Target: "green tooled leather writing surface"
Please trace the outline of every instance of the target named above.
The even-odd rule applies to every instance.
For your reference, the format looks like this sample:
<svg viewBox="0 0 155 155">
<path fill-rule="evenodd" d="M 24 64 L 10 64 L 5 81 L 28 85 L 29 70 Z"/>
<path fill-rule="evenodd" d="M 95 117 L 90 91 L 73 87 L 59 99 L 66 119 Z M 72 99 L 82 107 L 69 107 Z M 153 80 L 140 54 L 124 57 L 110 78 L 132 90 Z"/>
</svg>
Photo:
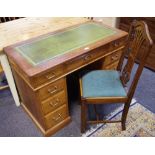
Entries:
<svg viewBox="0 0 155 155">
<path fill-rule="evenodd" d="M 86 46 L 90 44 L 105 38 L 112 35 L 117 32 L 114 31 L 114 30 L 104 27 L 103 26 L 96 23 L 86 23 L 79 26 L 72 28 L 68 29 L 68 30 L 51 35 L 47 37 L 43 37 L 41 38 L 26 44 L 22 45 L 16 47 L 17 52 L 18 52 L 29 62 L 34 66 L 51 59 L 61 55 L 68 52 L 74 52 L 74 50 L 84 46 Z"/>
</svg>

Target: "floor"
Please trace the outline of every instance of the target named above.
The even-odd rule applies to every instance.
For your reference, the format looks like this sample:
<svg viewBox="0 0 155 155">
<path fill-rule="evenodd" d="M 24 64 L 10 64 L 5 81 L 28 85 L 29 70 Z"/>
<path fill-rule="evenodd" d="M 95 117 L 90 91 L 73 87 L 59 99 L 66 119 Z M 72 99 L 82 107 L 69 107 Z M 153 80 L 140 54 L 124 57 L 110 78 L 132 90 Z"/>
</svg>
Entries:
<svg viewBox="0 0 155 155">
<path fill-rule="evenodd" d="M 1 122 L 0 129 L 0 136 L 3 137 L 10 137 L 8 136 L 15 137 L 38 137 L 42 136 L 41 132 L 39 130 L 34 124 L 32 121 L 23 110 L 21 107 L 17 108 L 14 103 L 14 101 L 11 94 L 9 90 L 5 90 L 0 92 L 0 124 Z M 141 78 L 138 85 L 134 96 L 138 102 L 151 111 L 155 113 L 155 72 L 145 68 L 143 71 Z M 57 136 L 66 137 L 73 137 L 71 136 L 77 137 L 81 136 L 80 129 L 80 106 L 78 102 L 74 101 L 70 103 L 70 112 L 72 120 L 72 122 L 67 126 L 55 134 L 53 136 L 59 137 Z M 113 106 L 104 106 L 102 110 L 104 113 L 104 115 L 106 115 L 112 111 L 118 106 L 114 105 L 111 105 Z M 135 64 L 134 69 L 135 71 L 137 64 L 136 66 Z"/>
</svg>

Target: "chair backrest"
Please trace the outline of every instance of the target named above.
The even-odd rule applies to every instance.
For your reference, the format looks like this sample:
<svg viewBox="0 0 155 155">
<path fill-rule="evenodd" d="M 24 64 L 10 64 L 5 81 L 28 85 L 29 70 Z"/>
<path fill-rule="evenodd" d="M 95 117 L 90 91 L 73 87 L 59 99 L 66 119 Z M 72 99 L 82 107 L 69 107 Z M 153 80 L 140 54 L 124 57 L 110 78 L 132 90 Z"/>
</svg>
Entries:
<svg viewBox="0 0 155 155">
<path fill-rule="evenodd" d="M 130 87 L 128 93 L 128 97 L 129 95 L 132 99 L 134 93 L 139 79 L 141 74 L 147 58 L 151 50 L 153 43 L 153 42 L 150 36 L 147 24 L 143 21 L 135 21 L 137 20 L 133 21 L 130 28 L 128 37 L 125 48 L 124 50 L 117 69 L 121 72 L 121 78 L 120 76 L 123 85 L 125 86 L 128 82 L 130 79 L 131 72 L 133 68 L 135 60 L 137 55 L 140 54 L 141 56 L 139 60 L 139 65 L 137 69 Z M 123 69 L 122 70 L 123 61 L 126 55 L 127 55 L 128 58 L 126 63 Z M 142 47 L 146 47 L 144 48 L 142 50 Z"/>
</svg>

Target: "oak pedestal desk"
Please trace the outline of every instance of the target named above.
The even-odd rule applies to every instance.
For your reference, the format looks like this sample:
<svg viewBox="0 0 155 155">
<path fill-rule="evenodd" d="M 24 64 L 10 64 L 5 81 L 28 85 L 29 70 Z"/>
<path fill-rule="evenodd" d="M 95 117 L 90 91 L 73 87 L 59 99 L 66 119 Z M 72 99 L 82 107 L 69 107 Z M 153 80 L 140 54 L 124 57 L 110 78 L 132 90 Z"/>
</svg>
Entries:
<svg viewBox="0 0 155 155">
<path fill-rule="evenodd" d="M 109 27 L 97 22 L 89 21 L 84 23 L 75 25 L 67 28 L 50 33 L 22 42 L 4 48 L 4 52 L 7 54 L 9 61 L 22 102 L 22 106 L 42 132 L 45 136 L 49 136 L 57 131 L 69 123 L 71 119 L 69 115 L 68 106 L 67 86 L 66 81 L 66 76 L 73 72 L 91 64 L 98 61 L 102 62 L 101 69 L 116 69 L 123 48 L 127 37 L 127 33 L 123 31 Z"/>
</svg>

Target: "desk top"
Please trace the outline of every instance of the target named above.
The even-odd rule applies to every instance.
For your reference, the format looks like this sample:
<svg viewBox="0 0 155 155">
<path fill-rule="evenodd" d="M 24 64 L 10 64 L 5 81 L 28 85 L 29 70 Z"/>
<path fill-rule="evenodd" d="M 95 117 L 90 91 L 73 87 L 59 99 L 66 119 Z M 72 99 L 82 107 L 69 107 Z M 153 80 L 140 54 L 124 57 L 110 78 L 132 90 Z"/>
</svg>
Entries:
<svg viewBox="0 0 155 155">
<path fill-rule="evenodd" d="M 58 32 L 45 37 L 42 37 L 38 39 L 36 39 L 28 43 L 20 45 L 15 48 L 17 52 L 18 52 L 30 63 L 35 66 L 55 58 L 55 57 L 60 56 L 64 54 L 70 52 L 74 52 L 76 48 L 77 49 L 86 46 L 99 40 L 103 39 L 112 35 L 116 33 L 116 31 L 106 27 L 98 23 L 90 22 L 88 23 L 84 23 L 72 28 L 70 28 L 61 32 Z"/>
<path fill-rule="evenodd" d="M 23 18 L 16 20 L 10 21 L 5 23 L 1 23 L 0 26 L 0 55 L 2 52 L 4 47 L 14 44 L 18 42 L 24 41 L 41 35 L 61 29 L 74 25 L 86 22 L 89 19 L 83 18 L 73 18 L 67 17 L 63 18 L 59 17 L 55 18 L 47 17 L 40 18 L 38 17 L 30 17 L 28 18 Z"/>
<path fill-rule="evenodd" d="M 36 37 L 4 48 L 4 52 L 7 54 L 11 61 L 15 64 L 30 77 L 36 75 L 54 67 L 60 64 L 64 64 L 73 59 L 86 54 L 90 51 L 104 45 L 112 42 L 119 39 L 119 38 L 126 37 L 127 33 L 118 29 L 113 28 L 105 25 L 101 23 L 92 21 L 84 21 L 75 25 L 62 29 Z"/>
</svg>

